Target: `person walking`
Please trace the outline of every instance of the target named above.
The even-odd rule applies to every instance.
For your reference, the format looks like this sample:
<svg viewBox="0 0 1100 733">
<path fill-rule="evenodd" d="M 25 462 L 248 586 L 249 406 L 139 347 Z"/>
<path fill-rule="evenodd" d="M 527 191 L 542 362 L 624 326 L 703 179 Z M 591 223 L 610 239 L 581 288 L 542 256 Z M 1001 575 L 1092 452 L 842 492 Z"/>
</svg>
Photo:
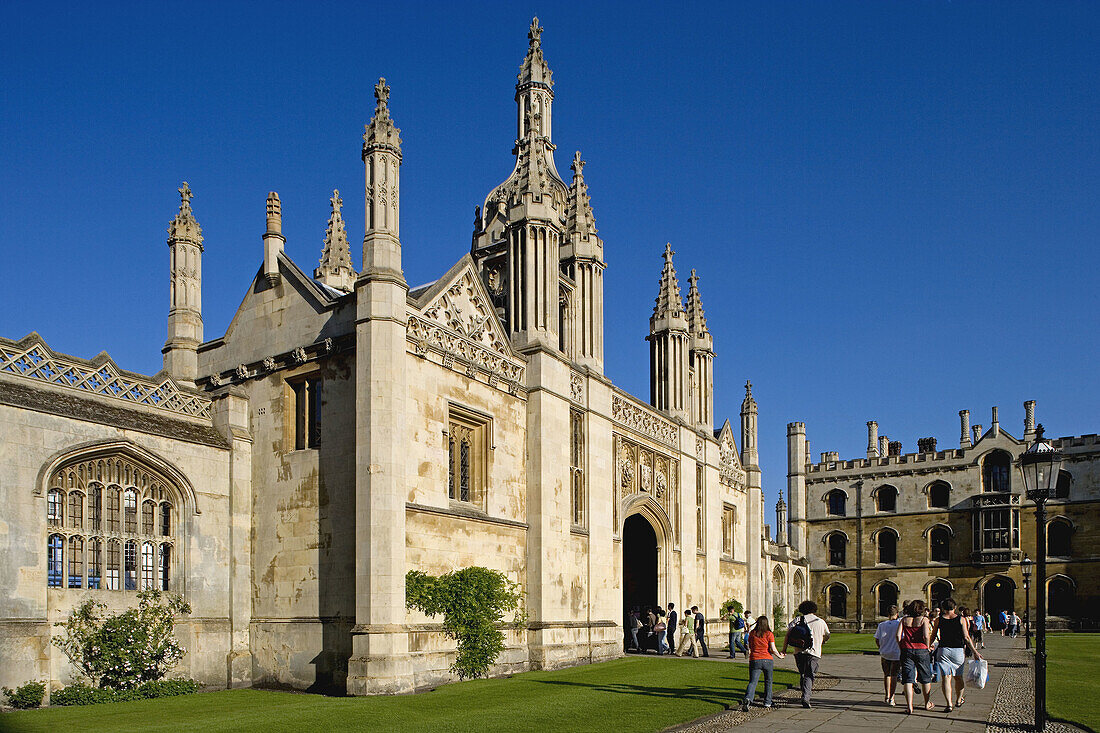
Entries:
<svg viewBox="0 0 1100 733">
<path fill-rule="evenodd" d="M 658 606 L 655 611 L 657 619 L 655 630 L 657 634 L 658 651 L 658 655 L 666 654 L 669 650 L 669 646 L 667 642 L 667 630 L 666 615 L 664 609 Z"/>
<path fill-rule="evenodd" d="M 678 633 L 679 632 L 678 623 L 679 618 L 676 610 L 674 602 L 668 602 L 668 619 L 666 625 L 666 638 L 669 648 L 670 654 L 677 654 L 677 646 L 679 638 Z"/>
<path fill-rule="evenodd" d="M 1001 637 L 1007 636 L 1009 625 L 1009 616 L 1007 610 L 1002 610 L 999 617 L 1001 626 Z"/>
<path fill-rule="evenodd" d="M 941 602 L 941 613 L 932 630 L 932 637 L 939 635 L 940 642 L 936 652 L 936 667 L 946 704 L 946 712 L 950 713 L 954 707 L 961 706 L 964 702 L 964 669 L 965 658 L 964 649 L 969 648 L 977 661 L 982 658 L 975 648 L 962 618 L 956 612 L 956 602 L 949 598 Z"/>
<path fill-rule="evenodd" d="M 774 663 L 773 655 L 781 660 L 786 656 L 777 650 L 773 633 L 770 628 L 770 624 L 766 616 L 761 616 L 757 620 L 753 630 L 747 635 L 749 651 L 749 681 L 741 707 L 741 712 L 747 712 L 754 699 L 757 685 L 762 674 L 765 681 L 765 696 L 763 708 L 772 708 L 772 684 Z"/>
<path fill-rule="evenodd" d="M 738 650 L 746 649 L 745 642 L 746 626 L 743 615 L 731 609 L 727 614 L 727 618 L 729 626 L 729 658 L 735 658 Z"/>
<path fill-rule="evenodd" d="M 818 608 L 815 602 L 807 600 L 799 604 L 798 608 L 800 615 L 788 628 L 784 641 L 783 654 L 793 641 L 808 642 L 808 646 L 802 646 L 801 650 L 795 654 L 795 661 L 800 677 L 801 703 L 803 708 L 812 708 L 811 699 L 813 683 L 817 673 L 823 645 L 830 638 L 830 631 L 825 621 L 816 615 Z M 804 639 L 806 629 L 809 633 L 809 639 Z M 803 638 L 792 639 L 792 636 Z M 803 623 L 807 629 L 802 628 Z"/>
<path fill-rule="evenodd" d="M 1022 625 L 1022 620 L 1020 616 L 1013 610 L 1013 636 L 1014 638 L 1018 637 L 1021 631 Z"/>
<path fill-rule="evenodd" d="M 628 621 L 628 628 L 630 635 L 631 642 L 628 651 L 633 651 L 637 652 L 641 651 L 638 638 L 638 631 L 642 628 L 642 624 L 639 618 L 639 614 L 637 610 L 631 610 Z"/>
<path fill-rule="evenodd" d="M 984 649 L 983 632 L 986 625 L 985 618 L 980 609 L 975 609 L 971 622 L 970 632 L 973 640 L 979 649 Z"/>
<path fill-rule="evenodd" d="M 695 622 L 695 617 L 690 611 L 686 611 L 680 623 L 681 635 L 680 641 L 677 652 L 678 656 L 685 656 L 689 650 L 693 657 L 698 657 L 698 650 L 696 646 L 694 626 Z"/>
<path fill-rule="evenodd" d="M 651 639 L 655 646 L 657 646 L 656 633 L 657 618 L 655 613 L 651 607 L 646 607 L 645 627 L 646 631 L 645 638 L 646 640 L 643 644 L 643 653 L 649 645 Z"/>
<path fill-rule="evenodd" d="M 878 624 L 874 637 L 879 650 L 882 671 L 884 676 L 884 703 L 894 707 L 897 676 L 900 666 L 901 651 L 897 638 L 897 628 L 901 623 L 898 617 L 898 608 L 895 604 L 888 608 L 888 619 Z"/>
<path fill-rule="evenodd" d="M 747 643 L 747 636 L 751 631 L 754 628 L 755 622 L 752 618 L 749 611 L 746 610 L 743 614 L 744 630 L 745 635 L 742 642 L 742 650 L 744 653 L 747 660 L 751 652 L 750 651 Z"/>
<path fill-rule="evenodd" d="M 914 683 L 921 684 L 926 710 L 932 710 L 936 707 L 931 701 L 931 677 L 929 646 L 931 639 L 931 625 L 925 614 L 925 603 L 919 599 L 910 602 L 905 609 L 905 614 L 897 629 L 897 638 L 901 652 L 901 662 L 900 681 L 904 686 L 904 691 L 908 713 L 913 714 L 914 696 Z"/>
<path fill-rule="evenodd" d="M 706 621 L 702 612 L 696 606 L 692 606 L 692 611 L 695 615 L 695 631 L 697 644 L 701 651 L 701 656 L 705 657 L 709 657 L 709 650 L 706 641 Z"/>
</svg>

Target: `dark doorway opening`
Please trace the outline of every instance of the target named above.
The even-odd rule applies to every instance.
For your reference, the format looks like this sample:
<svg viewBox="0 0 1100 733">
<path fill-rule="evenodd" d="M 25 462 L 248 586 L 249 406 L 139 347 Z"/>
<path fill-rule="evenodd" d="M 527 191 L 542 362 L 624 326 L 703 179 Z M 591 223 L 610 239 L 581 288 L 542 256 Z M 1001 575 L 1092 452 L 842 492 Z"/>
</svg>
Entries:
<svg viewBox="0 0 1100 733">
<path fill-rule="evenodd" d="M 631 645 L 629 630 L 631 626 L 631 612 L 636 611 L 644 624 L 646 610 L 657 608 L 657 536 L 652 526 L 643 516 L 635 514 L 625 520 L 623 532 L 623 606 L 626 633 L 625 644 L 628 649 Z M 647 635 L 639 633 L 639 645 L 644 648 L 648 639 Z"/>
<path fill-rule="evenodd" d="M 986 583 L 983 589 L 983 610 L 990 616 L 992 629 L 999 630 L 1004 628 L 1000 615 L 1002 611 L 1014 611 L 1014 600 L 1015 584 L 1009 579 L 999 576 L 991 579 Z"/>
</svg>

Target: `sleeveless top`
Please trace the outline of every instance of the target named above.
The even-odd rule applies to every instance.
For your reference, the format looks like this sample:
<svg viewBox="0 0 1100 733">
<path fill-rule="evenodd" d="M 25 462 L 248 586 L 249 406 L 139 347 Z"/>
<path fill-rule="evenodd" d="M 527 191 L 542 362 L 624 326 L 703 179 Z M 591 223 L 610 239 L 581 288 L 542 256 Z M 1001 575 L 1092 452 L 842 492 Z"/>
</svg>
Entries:
<svg viewBox="0 0 1100 733">
<path fill-rule="evenodd" d="M 945 618 L 941 617 L 939 621 L 939 631 L 940 645 L 944 647 L 953 648 L 964 648 L 963 630 L 960 616 L 953 618 Z"/>
<path fill-rule="evenodd" d="M 923 639 L 924 634 L 923 625 L 908 626 L 902 625 L 902 638 L 900 642 L 900 647 L 904 649 L 911 649 L 928 650 L 928 645 Z"/>
</svg>

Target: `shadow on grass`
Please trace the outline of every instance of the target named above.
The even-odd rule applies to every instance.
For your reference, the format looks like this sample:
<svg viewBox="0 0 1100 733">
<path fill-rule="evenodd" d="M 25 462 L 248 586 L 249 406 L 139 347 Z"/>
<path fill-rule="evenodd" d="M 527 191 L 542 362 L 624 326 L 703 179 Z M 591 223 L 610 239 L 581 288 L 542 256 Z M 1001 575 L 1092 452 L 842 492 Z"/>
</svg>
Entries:
<svg viewBox="0 0 1100 733">
<path fill-rule="evenodd" d="M 636 696 L 642 696 L 666 699 L 690 699 L 715 705 L 725 709 L 730 709 L 739 705 L 744 693 L 747 682 L 726 677 L 734 684 L 727 688 L 719 688 L 708 686 L 695 686 L 674 688 L 660 687 L 623 683 L 585 683 L 560 680 L 533 680 L 540 684 L 560 686 L 588 688 L 595 691 Z M 773 683 L 773 691 L 778 692 L 792 688 L 793 684 L 783 683 Z M 763 692 L 763 681 L 758 686 L 759 691 Z"/>
</svg>

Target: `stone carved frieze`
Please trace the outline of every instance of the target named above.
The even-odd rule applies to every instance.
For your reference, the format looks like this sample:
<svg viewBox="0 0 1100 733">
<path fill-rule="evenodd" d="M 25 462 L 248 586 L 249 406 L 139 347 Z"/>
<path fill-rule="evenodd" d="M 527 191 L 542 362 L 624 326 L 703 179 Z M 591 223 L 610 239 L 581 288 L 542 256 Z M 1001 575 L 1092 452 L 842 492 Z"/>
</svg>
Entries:
<svg viewBox="0 0 1100 733">
<path fill-rule="evenodd" d="M 677 429 L 673 423 L 625 399 L 614 393 L 612 400 L 612 416 L 615 421 L 638 432 L 674 448 L 677 447 Z"/>
<path fill-rule="evenodd" d="M 745 489 L 746 472 L 740 467 L 738 457 L 731 436 L 727 433 L 722 436 L 719 445 L 720 458 L 719 469 L 720 484 L 731 487 Z"/>
<path fill-rule="evenodd" d="M 616 475 L 617 491 L 620 500 L 625 500 L 635 495 L 646 494 L 653 496 L 671 517 L 675 501 L 674 493 L 678 476 L 678 463 L 676 459 L 634 442 L 616 433 L 614 437 L 616 448 Z"/>
<path fill-rule="evenodd" d="M 492 305 L 484 299 L 475 284 L 473 273 L 467 271 L 431 303 L 424 311 L 424 318 L 440 324 L 449 330 L 485 348 L 502 355 L 508 355 L 508 346 L 498 331 L 492 327 L 492 321 L 496 316 Z"/>
<path fill-rule="evenodd" d="M 123 373 L 110 361 L 97 365 L 53 354 L 43 342 L 19 343 L 2 340 L 0 344 L 0 372 L 11 374 L 71 389 L 95 394 L 187 416 L 210 418 L 210 399 L 204 396 L 186 393 L 179 389 L 167 378 L 160 381 Z"/>
<path fill-rule="evenodd" d="M 523 382 L 525 369 L 522 365 L 513 361 L 496 350 L 488 348 L 485 341 L 475 341 L 450 329 L 439 323 L 431 321 L 409 314 L 407 330 L 408 338 L 415 345 L 418 352 L 434 348 L 443 354 L 446 360 L 453 364 L 455 358 L 479 368 L 508 382 Z"/>
<path fill-rule="evenodd" d="M 581 374 L 575 371 L 571 372 L 570 385 L 570 399 L 575 402 L 580 403 L 584 403 L 585 393 L 585 387 L 583 378 Z"/>
</svg>

